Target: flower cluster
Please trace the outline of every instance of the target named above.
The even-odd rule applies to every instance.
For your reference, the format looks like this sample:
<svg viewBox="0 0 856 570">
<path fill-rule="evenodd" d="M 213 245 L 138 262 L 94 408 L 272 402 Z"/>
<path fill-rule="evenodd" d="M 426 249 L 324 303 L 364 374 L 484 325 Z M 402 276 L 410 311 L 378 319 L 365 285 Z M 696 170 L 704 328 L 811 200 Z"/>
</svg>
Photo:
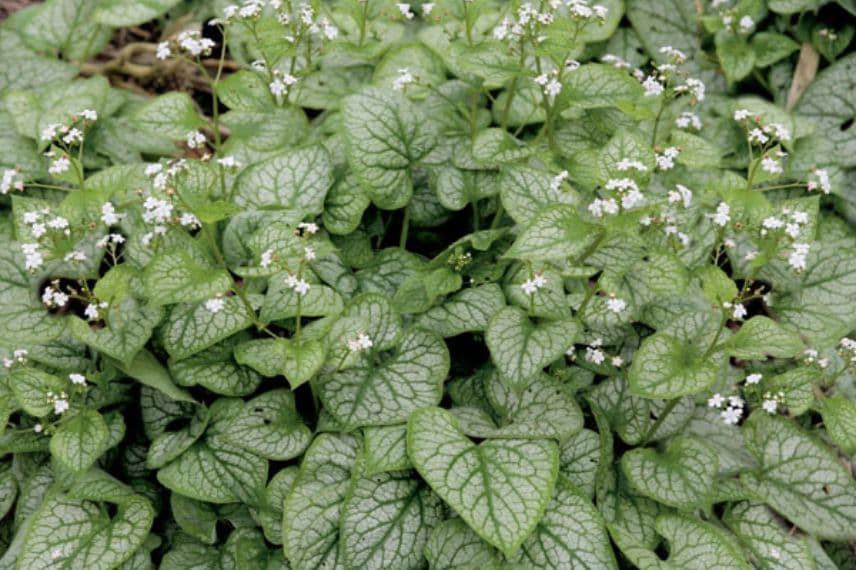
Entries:
<svg viewBox="0 0 856 570">
<path fill-rule="evenodd" d="M 502 41 L 516 42 L 525 37 L 531 37 L 537 44 L 545 39 L 544 33 L 546 28 L 555 22 L 557 17 L 561 17 L 565 14 L 582 28 L 590 23 L 603 23 L 608 15 L 608 10 L 605 6 L 598 4 L 593 5 L 586 0 L 567 0 L 563 2 L 556 0 L 542 3 L 538 9 L 531 2 L 525 2 L 521 4 L 516 13 L 516 17 L 506 16 L 493 30 L 493 38 Z"/>
<path fill-rule="evenodd" d="M 272 75 L 273 77 L 269 84 L 269 89 L 272 94 L 280 100 L 287 96 L 290 88 L 299 81 L 296 77 L 289 73 L 278 70 L 273 70 Z"/>
<path fill-rule="evenodd" d="M 584 357 L 586 361 L 596 365 L 601 365 L 608 360 L 611 365 L 618 368 L 624 365 L 624 359 L 619 355 L 610 356 L 603 350 L 603 339 L 599 337 L 591 341 L 585 349 Z M 577 359 L 574 347 L 570 347 L 565 354 L 573 360 Z"/>
<path fill-rule="evenodd" d="M 351 353 L 367 351 L 373 347 L 373 342 L 369 335 L 365 333 L 361 333 L 356 337 L 348 340 L 347 343 L 348 349 Z"/>
<path fill-rule="evenodd" d="M 9 369 L 18 364 L 22 365 L 26 364 L 27 360 L 28 351 L 25 349 L 15 349 L 13 352 L 11 357 L 3 357 L 3 364 L 4 368 Z"/>
<path fill-rule="evenodd" d="M 544 273 L 538 273 L 525 281 L 520 286 L 524 293 L 528 295 L 533 295 L 540 289 L 547 285 L 547 281 L 543 274 Z"/>
<path fill-rule="evenodd" d="M 5 169 L 0 180 L 0 195 L 4 195 L 13 190 L 24 191 L 24 183 L 20 176 L 20 171 L 17 169 Z"/>
</svg>

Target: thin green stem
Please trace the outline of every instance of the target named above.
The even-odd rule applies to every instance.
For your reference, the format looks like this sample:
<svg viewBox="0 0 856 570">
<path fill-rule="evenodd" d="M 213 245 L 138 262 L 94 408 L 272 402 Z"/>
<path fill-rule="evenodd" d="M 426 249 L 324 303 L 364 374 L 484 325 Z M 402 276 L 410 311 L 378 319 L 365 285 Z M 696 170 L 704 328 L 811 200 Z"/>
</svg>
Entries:
<svg viewBox="0 0 856 570">
<path fill-rule="evenodd" d="M 406 248 L 409 230 L 410 216 L 410 212 L 409 208 L 405 208 L 403 218 L 401 231 L 399 241 L 399 247 L 403 249 Z"/>
<path fill-rule="evenodd" d="M 643 444 L 648 443 L 658 430 L 665 420 L 674 409 L 679 402 L 681 398 L 676 398 L 668 401 L 668 402 L 658 417 L 652 425 L 646 432 L 642 440 Z"/>
</svg>

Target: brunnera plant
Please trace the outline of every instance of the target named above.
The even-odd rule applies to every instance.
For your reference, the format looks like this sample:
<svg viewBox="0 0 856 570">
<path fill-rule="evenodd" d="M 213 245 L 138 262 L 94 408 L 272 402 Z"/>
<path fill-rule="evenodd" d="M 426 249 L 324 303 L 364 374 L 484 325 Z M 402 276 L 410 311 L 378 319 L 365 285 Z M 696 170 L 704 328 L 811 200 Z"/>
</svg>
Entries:
<svg viewBox="0 0 856 570">
<path fill-rule="evenodd" d="M 51 0 L 17 11 L 0 25 L 0 419 L 0 568 L 588 569 L 629 568 L 851 568 L 856 540 L 856 385 L 856 193 L 856 57 L 850 53 L 856 7 L 844 0 L 598 0 L 443 0 L 415 5 L 385 1 Z"/>
</svg>

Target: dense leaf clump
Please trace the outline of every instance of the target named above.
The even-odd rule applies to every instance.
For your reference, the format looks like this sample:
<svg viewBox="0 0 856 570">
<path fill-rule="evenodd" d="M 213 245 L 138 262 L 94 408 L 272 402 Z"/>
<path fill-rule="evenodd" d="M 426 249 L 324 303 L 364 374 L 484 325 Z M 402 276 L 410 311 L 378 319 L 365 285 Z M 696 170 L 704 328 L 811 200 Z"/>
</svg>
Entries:
<svg viewBox="0 0 856 570">
<path fill-rule="evenodd" d="M 408 4 L 389 1 L 49 0 L 18 9 L 0 25 L 0 534 L 0 569 L 65 568 L 381 569 L 852 568 L 856 546 L 856 339 L 856 56 L 851 52 L 856 4 L 843 0 L 545 0 L 539 1 L 453 0 Z"/>
</svg>

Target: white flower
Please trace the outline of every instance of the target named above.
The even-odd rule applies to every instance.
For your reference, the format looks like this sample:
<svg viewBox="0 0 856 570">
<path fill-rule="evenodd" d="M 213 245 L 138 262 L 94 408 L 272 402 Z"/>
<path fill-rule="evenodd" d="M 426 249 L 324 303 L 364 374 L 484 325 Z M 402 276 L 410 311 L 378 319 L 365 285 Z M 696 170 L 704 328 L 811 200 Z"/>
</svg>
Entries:
<svg viewBox="0 0 856 570">
<path fill-rule="evenodd" d="M 40 434 L 43 430 L 44 429 L 42 424 L 40 423 L 36 423 L 33 427 L 33 431 L 38 434 L 39 432 Z"/>
<path fill-rule="evenodd" d="M 87 260 L 87 255 L 82 251 L 76 250 L 72 250 L 64 256 L 64 261 L 69 262 L 83 262 Z"/>
<path fill-rule="evenodd" d="M 605 355 L 603 351 L 598 348 L 592 346 L 586 347 L 586 352 L 585 356 L 586 360 L 595 364 L 598 365 L 602 364 L 605 360 Z"/>
<path fill-rule="evenodd" d="M 745 403 L 743 399 L 736 395 L 732 395 L 728 397 L 729 406 L 741 409 L 743 408 Z"/>
<path fill-rule="evenodd" d="M 691 204 L 693 195 L 692 191 L 680 184 L 676 184 L 676 190 L 668 192 L 668 202 L 673 203 L 682 202 L 684 208 L 689 208 Z"/>
<path fill-rule="evenodd" d="M 613 356 L 610 360 L 610 362 L 613 366 L 618 368 L 619 367 L 623 366 L 624 362 L 624 359 L 620 356 Z"/>
<path fill-rule="evenodd" d="M 807 182 L 807 190 L 812 191 L 817 190 L 819 187 L 824 194 L 829 194 L 831 191 L 831 185 L 828 171 L 821 169 L 814 169 L 813 173 L 817 178 L 817 180 L 811 180 Z"/>
<path fill-rule="evenodd" d="M 56 175 L 61 174 L 69 170 L 70 166 L 70 161 L 67 156 L 63 155 L 53 161 L 48 170 L 49 174 Z"/>
<path fill-rule="evenodd" d="M 111 244 L 120 244 L 125 242 L 125 238 L 119 234 L 111 233 L 101 237 L 95 245 L 100 248 L 104 248 Z"/>
<path fill-rule="evenodd" d="M 221 297 L 216 297 L 205 301 L 204 305 L 206 309 L 212 313 L 217 313 L 223 310 L 225 306 L 225 300 Z"/>
<path fill-rule="evenodd" d="M 195 130 L 187 133 L 186 138 L 186 144 L 190 149 L 194 149 L 203 147 L 206 143 L 206 137 L 200 132 Z"/>
<path fill-rule="evenodd" d="M 351 352 L 359 352 L 371 349 L 373 346 L 373 341 L 368 335 L 364 333 L 360 333 L 357 337 L 348 341 L 348 347 Z"/>
<path fill-rule="evenodd" d="M 233 156 L 229 155 L 217 159 L 218 164 L 228 169 L 238 169 L 243 165 Z"/>
<path fill-rule="evenodd" d="M 763 375 L 759 373 L 753 373 L 746 377 L 745 381 L 747 385 L 752 385 L 757 384 L 763 379 Z"/>
<path fill-rule="evenodd" d="M 312 261 L 316 259 L 316 253 L 313 247 L 305 247 L 304 250 L 304 259 L 307 261 Z"/>
<path fill-rule="evenodd" d="M 765 218 L 762 222 L 762 226 L 767 229 L 779 229 L 784 226 L 784 222 L 780 219 L 772 216 Z"/>
<path fill-rule="evenodd" d="M 778 402 L 774 399 L 765 399 L 762 404 L 763 410 L 771 414 L 775 414 L 777 410 Z"/>
<path fill-rule="evenodd" d="M 791 217 L 794 222 L 798 224 L 804 224 L 808 223 L 809 219 L 808 213 L 801 211 L 797 210 L 791 213 Z"/>
<path fill-rule="evenodd" d="M 752 116 L 752 112 L 747 109 L 737 109 L 734 114 L 733 117 L 735 121 L 742 121 L 747 119 Z"/>
<path fill-rule="evenodd" d="M 563 181 L 568 178 L 569 174 L 568 170 L 563 170 L 551 179 L 550 186 L 551 191 L 555 193 L 559 191 Z"/>
<path fill-rule="evenodd" d="M 610 311 L 617 314 L 622 312 L 626 307 L 626 301 L 614 297 L 612 297 L 607 300 L 607 306 Z"/>
<path fill-rule="evenodd" d="M 716 408 L 720 408 L 725 401 L 725 399 L 720 393 L 715 393 L 712 397 L 708 399 L 707 403 L 708 407 Z"/>
<path fill-rule="evenodd" d="M 648 169 L 643 163 L 637 160 L 625 159 L 619 161 L 616 167 L 620 171 L 625 171 L 633 169 L 642 172 L 646 172 Z"/>
<path fill-rule="evenodd" d="M 527 295 L 532 295 L 547 284 L 546 278 L 541 273 L 535 275 L 530 279 L 526 280 L 520 287 Z"/>
<path fill-rule="evenodd" d="M 738 303 L 733 306 L 732 318 L 739 320 L 744 318 L 748 313 L 745 307 L 742 303 Z"/>
<path fill-rule="evenodd" d="M 3 173 L 2 179 L 0 179 L 0 194 L 5 195 L 11 190 L 14 189 L 21 191 L 24 189 L 24 182 L 18 178 L 19 173 L 17 169 L 6 169 Z"/>
<path fill-rule="evenodd" d="M 789 129 L 783 125 L 779 123 L 771 123 L 763 128 L 764 132 L 770 134 L 774 137 L 780 141 L 784 142 L 788 142 L 790 140 L 791 136 Z"/>
<path fill-rule="evenodd" d="M 98 305 L 91 303 L 89 303 L 85 309 L 84 314 L 87 318 L 87 319 L 91 321 L 98 320 L 99 316 Z"/>
<path fill-rule="evenodd" d="M 68 377 L 71 382 L 76 385 L 86 385 L 86 378 L 84 375 L 77 373 L 71 373 Z"/>
<path fill-rule="evenodd" d="M 146 223 L 155 223 L 162 224 L 168 222 L 173 213 L 173 205 L 165 200 L 152 197 L 148 197 L 143 204 L 144 211 L 143 218 Z"/>
<path fill-rule="evenodd" d="M 64 127 L 60 124 L 54 123 L 46 126 L 42 131 L 40 136 L 42 141 L 50 141 L 54 139 L 57 135 L 58 131 Z"/>
<path fill-rule="evenodd" d="M 179 34 L 177 38 L 180 47 L 193 56 L 205 55 L 209 54 L 215 45 L 214 41 L 208 38 L 202 38 L 200 31 L 186 31 Z"/>
<path fill-rule="evenodd" d="M 675 48 L 671 46 L 664 46 L 659 49 L 659 53 L 666 55 L 672 59 L 677 63 L 684 63 L 687 58 L 686 54 L 680 50 Z"/>
<path fill-rule="evenodd" d="M 738 24 L 740 29 L 740 33 L 748 33 L 751 31 L 755 24 L 754 20 L 750 16 L 746 15 L 740 19 Z"/>
<path fill-rule="evenodd" d="M 544 92 L 548 97 L 553 98 L 557 96 L 561 91 L 562 85 L 554 76 L 547 84 L 544 88 Z"/>
<path fill-rule="evenodd" d="M 619 210 L 618 204 L 612 197 L 607 199 L 596 199 L 587 207 L 592 215 L 598 218 L 602 217 L 604 214 L 611 215 L 617 214 Z"/>
<path fill-rule="evenodd" d="M 406 3 L 397 3 L 396 6 L 401 13 L 406 19 L 410 20 L 414 18 L 415 14 L 411 10 L 410 4 Z"/>
<path fill-rule="evenodd" d="M 728 407 L 727 409 L 722 411 L 720 415 L 724 423 L 731 425 L 735 425 L 739 422 L 741 418 L 743 413 L 742 408 L 732 407 Z"/>
<path fill-rule="evenodd" d="M 435 4 L 433 3 L 422 3 L 421 6 L 422 11 L 424 16 L 426 16 L 430 15 L 434 8 Z"/>
<path fill-rule="evenodd" d="M 310 284 L 306 281 L 302 279 L 298 279 L 293 287 L 294 291 L 299 295 L 305 295 L 310 289 Z"/>
<path fill-rule="evenodd" d="M 750 142 L 755 143 L 762 145 L 769 141 L 769 137 L 765 134 L 763 130 L 759 128 L 755 128 L 749 131 L 748 138 Z"/>
<path fill-rule="evenodd" d="M 631 67 L 631 64 L 625 60 L 613 54 L 606 54 L 601 57 L 601 62 L 609 64 L 619 69 L 626 69 Z"/>
<path fill-rule="evenodd" d="M 804 243 L 794 243 L 792 251 L 789 256 L 788 263 L 794 270 L 799 271 L 805 270 L 807 266 L 807 258 L 810 248 L 810 244 Z"/>
<path fill-rule="evenodd" d="M 69 145 L 79 142 L 83 141 L 83 134 L 80 130 L 76 128 L 71 128 L 62 138 L 63 142 Z"/>
<path fill-rule="evenodd" d="M 761 166 L 764 171 L 772 175 L 777 175 L 782 173 L 783 171 L 782 167 L 779 161 L 776 160 L 768 155 L 765 155 L 761 161 Z"/>
<path fill-rule="evenodd" d="M 704 100 L 706 88 L 704 83 L 700 80 L 695 78 L 687 78 L 683 84 L 675 87 L 675 92 L 680 93 L 688 93 L 695 102 L 700 102 Z M 691 104 L 693 104 L 691 100 Z"/>
<path fill-rule="evenodd" d="M 21 245 L 21 249 L 25 256 L 25 270 L 32 271 L 38 269 L 43 265 L 44 259 L 41 253 L 38 249 L 40 245 L 37 243 L 27 243 Z"/>
<path fill-rule="evenodd" d="M 169 42 L 165 41 L 157 44 L 156 53 L 156 58 L 160 60 L 165 60 L 169 58 L 172 54 L 169 44 Z"/>
<path fill-rule="evenodd" d="M 121 220 L 123 216 L 116 213 L 114 205 L 110 202 L 106 202 L 102 205 L 101 212 L 101 220 L 105 225 L 110 226 L 117 224 Z"/>
<path fill-rule="evenodd" d="M 68 400 L 63 398 L 57 398 L 53 400 L 53 406 L 55 415 L 60 415 L 69 409 L 70 406 Z"/>
<path fill-rule="evenodd" d="M 656 167 L 661 170 L 671 170 L 674 166 L 674 160 L 680 153 L 679 149 L 675 147 L 668 147 L 661 152 L 655 155 Z"/>
<path fill-rule="evenodd" d="M 798 238 L 800 233 L 800 226 L 795 223 L 788 223 L 785 227 L 785 233 L 789 236 L 794 239 Z"/>
<path fill-rule="evenodd" d="M 414 76 L 409 72 L 408 68 L 402 68 L 398 70 L 398 76 L 394 80 L 392 86 L 394 90 L 398 91 L 402 91 L 409 84 L 414 82 L 415 80 Z"/>
<path fill-rule="evenodd" d="M 856 353 L 856 341 L 848 337 L 843 337 L 840 341 L 839 345 L 844 349 L 852 352 Z"/>
<path fill-rule="evenodd" d="M 689 112 L 683 112 L 675 121 L 676 126 L 681 129 L 686 129 L 692 127 L 693 129 L 700 130 L 702 129 L 702 123 L 699 117 L 695 113 Z"/>
<path fill-rule="evenodd" d="M 179 221 L 180 225 L 185 227 L 196 228 L 201 227 L 201 223 L 199 219 L 193 214 L 189 213 L 184 213 L 180 216 Z"/>
<path fill-rule="evenodd" d="M 312 222 L 302 222 L 297 225 L 299 230 L 302 230 L 302 232 L 309 235 L 313 235 L 318 232 L 319 228 L 318 225 Z"/>
<path fill-rule="evenodd" d="M 267 249 L 261 254 L 260 263 L 260 267 L 266 268 L 270 266 L 272 262 L 274 253 L 273 249 Z"/>
<path fill-rule="evenodd" d="M 664 91 L 664 87 L 657 77 L 653 75 L 648 75 L 642 83 L 644 90 L 644 96 L 649 97 L 658 96 Z"/>
<path fill-rule="evenodd" d="M 730 208 L 728 204 L 724 202 L 720 202 L 715 213 L 712 217 L 714 224 L 721 227 L 725 227 L 730 221 Z"/>
</svg>

